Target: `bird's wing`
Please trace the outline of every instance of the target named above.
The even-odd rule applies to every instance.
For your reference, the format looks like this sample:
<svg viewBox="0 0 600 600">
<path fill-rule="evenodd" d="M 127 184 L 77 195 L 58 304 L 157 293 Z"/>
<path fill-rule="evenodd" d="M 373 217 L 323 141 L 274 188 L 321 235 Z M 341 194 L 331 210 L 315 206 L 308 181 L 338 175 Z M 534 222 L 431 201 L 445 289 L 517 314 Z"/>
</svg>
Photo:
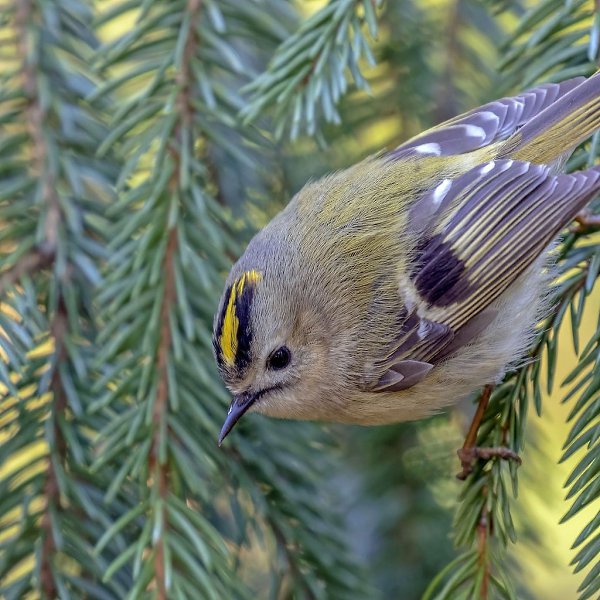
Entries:
<svg viewBox="0 0 600 600">
<path fill-rule="evenodd" d="M 402 389 L 421 380 L 432 366 L 472 339 L 487 326 L 495 316 L 490 306 L 523 272 L 543 251 L 566 223 L 600 191 L 600 166 L 568 175 L 553 175 L 548 166 L 504 159 L 490 162 L 452 180 L 445 180 L 417 201 L 411 210 L 412 227 L 418 229 L 420 242 L 415 250 L 408 276 L 408 285 L 414 287 L 412 296 L 420 299 L 413 313 L 407 316 L 401 329 L 397 347 L 384 361 L 389 371 L 384 374 L 377 387 L 386 391 Z"/>
<path fill-rule="evenodd" d="M 409 140 L 389 153 L 391 159 L 405 158 L 417 154 L 444 156 L 466 153 L 507 138 L 512 135 L 527 122 L 567 93 L 585 81 L 585 77 L 578 77 L 560 83 L 546 84 L 525 92 L 517 96 L 504 98 L 487 104 L 445 122 Z"/>
</svg>

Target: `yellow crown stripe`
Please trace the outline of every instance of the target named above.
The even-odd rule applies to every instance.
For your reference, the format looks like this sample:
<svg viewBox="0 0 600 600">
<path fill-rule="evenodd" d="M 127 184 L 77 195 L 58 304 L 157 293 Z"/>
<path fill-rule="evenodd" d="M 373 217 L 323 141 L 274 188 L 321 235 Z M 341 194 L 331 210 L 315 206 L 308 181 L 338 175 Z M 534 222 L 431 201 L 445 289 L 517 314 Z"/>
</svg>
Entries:
<svg viewBox="0 0 600 600">
<path fill-rule="evenodd" d="M 251 270 L 246 272 L 245 272 L 244 276 L 243 276 L 247 282 L 253 285 L 260 281 L 262 279 L 262 275 L 259 271 L 255 270 Z"/>
<path fill-rule="evenodd" d="M 220 343 L 223 359 L 227 364 L 232 365 L 237 351 L 237 332 L 239 325 L 239 321 L 235 313 L 236 286 L 232 286 L 226 310 L 224 316 L 222 330 L 220 339 Z"/>
<path fill-rule="evenodd" d="M 219 342 L 224 361 L 230 366 L 234 364 L 238 346 L 237 338 L 240 323 L 235 310 L 235 305 L 236 299 L 242 295 L 244 288 L 247 284 L 253 285 L 262 279 L 261 273 L 255 270 L 251 270 L 246 272 L 237 279 L 232 286 L 224 316 L 222 330 Z"/>
</svg>

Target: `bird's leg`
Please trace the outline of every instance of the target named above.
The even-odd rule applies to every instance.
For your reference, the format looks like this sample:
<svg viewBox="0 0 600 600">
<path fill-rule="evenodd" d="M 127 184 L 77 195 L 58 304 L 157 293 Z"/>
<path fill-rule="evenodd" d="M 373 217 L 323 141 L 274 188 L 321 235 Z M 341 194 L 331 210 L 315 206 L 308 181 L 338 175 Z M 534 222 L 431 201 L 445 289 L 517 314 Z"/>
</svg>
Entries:
<svg viewBox="0 0 600 600">
<path fill-rule="evenodd" d="M 477 437 L 477 433 L 490 398 L 494 386 L 490 385 L 486 385 L 481 394 L 478 406 L 472 420 L 462 448 L 457 451 L 462 467 L 462 471 L 457 474 L 457 478 L 464 481 L 473 470 L 473 464 L 476 459 L 488 460 L 495 457 L 507 460 L 514 460 L 521 465 L 521 460 L 517 453 L 505 447 L 492 447 L 482 448 L 475 445 Z"/>
</svg>

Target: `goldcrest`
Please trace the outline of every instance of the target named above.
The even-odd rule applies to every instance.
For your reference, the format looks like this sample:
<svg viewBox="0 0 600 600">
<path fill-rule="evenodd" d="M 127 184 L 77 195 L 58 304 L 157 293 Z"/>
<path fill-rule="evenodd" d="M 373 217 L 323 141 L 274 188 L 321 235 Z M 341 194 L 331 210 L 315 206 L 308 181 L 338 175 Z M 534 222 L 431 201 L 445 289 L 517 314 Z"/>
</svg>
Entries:
<svg viewBox="0 0 600 600">
<path fill-rule="evenodd" d="M 600 190 L 600 166 L 567 175 L 559 173 L 573 149 L 600 127 L 600 74 L 596 75 L 538 87 L 514 97 L 499 99 L 428 130 L 395 149 L 366 159 L 355 166 L 307 184 L 252 241 L 230 272 L 214 323 L 213 345 L 221 376 L 234 396 L 219 439 L 219 444 L 247 410 L 276 417 L 374 425 L 421 418 L 460 400 L 480 386 L 499 380 L 510 364 L 523 355 L 547 303 L 548 251 L 559 232 Z"/>
</svg>

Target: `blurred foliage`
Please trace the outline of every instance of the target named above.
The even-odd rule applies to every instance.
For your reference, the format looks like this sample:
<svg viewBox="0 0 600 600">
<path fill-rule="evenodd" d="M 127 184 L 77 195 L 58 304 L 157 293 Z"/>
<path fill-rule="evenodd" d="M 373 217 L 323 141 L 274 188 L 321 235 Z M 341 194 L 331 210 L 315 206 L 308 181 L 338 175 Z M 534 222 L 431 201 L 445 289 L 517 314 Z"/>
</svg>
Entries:
<svg viewBox="0 0 600 600">
<path fill-rule="evenodd" d="M 591 73 L 598 58 L 599 18 L 591 1 L 545 0 L 530 4 L 513 1 L 437 0 L 382 3 L 374 0 L 292 3 L 279 0 L 103 0 L 5 1 L 0 10 L 0 368 L 0 595 L 4 598 L 239 598 L 308 599 L 537 597 L 527 568 L 510 559 L 517 534 L 542 553 L 546 538 L 523 515 L 513 524 L 511 499 L 520 475 L 514 464 L 479 461 L 464 485 L 453 479 L 465 410 L 421 423 L 367 429 L 278 422 L 250 415 L 221 450 L 214 442 L 229 399 L 215 373 L 210 346 L 212 316 L 225 273 L 248 239 L 307 179 L 350 164 L 477 104 L 540 82 Z M 479 432 L 479 445 L 503 445 L 530 453 L 542 444 L 525 427 L 531 404 L 539 413 L 546 384 L 551 388 L 565 351 L 557 333 L 564 319 L 580 357 L 567 379 L 570 429 L 564 460 L 576 458 L 570 478 L 567 519 L 598 504 L 599 322 L 585 332 L 584 311 L 600 270 L 600 241 L 586 228 L 572 228 L 557 251 L 559 275 L 554 289 L 555 307 L 531 352 L 541 360 L 527 363 L 495 390 Z M 576 540 L 575 570 L 582 571 L 581 599 L 598 594 L 598 517 L 591 514 Z M 598 138 L 573 155 L 570 169 L 596 161 Z M 526 476 L 524 486 L 542 489 L 545 481 Z"/>
</svg>

